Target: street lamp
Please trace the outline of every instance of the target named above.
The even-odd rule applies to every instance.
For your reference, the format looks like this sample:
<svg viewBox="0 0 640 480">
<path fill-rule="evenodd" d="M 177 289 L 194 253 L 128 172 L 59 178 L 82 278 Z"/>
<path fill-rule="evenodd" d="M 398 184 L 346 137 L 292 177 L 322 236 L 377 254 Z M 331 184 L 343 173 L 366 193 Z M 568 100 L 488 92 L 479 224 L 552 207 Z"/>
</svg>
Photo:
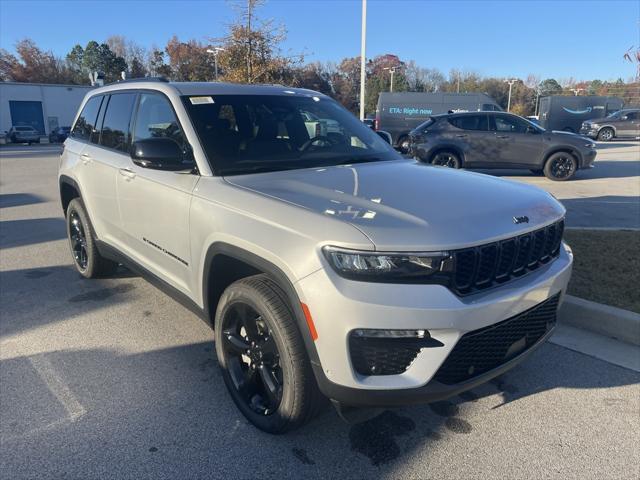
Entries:
<svg viewBox="0 0 640 480">
<path fill-rule="evenodd" d="M 363 121 L 365 114 L 365 82 L 366 78 L 365 63 L 366 37 L 366 14 L 367 0 L 362 0 L 361 36 L 361 60 L 360 65 L 361 69 L 360 76 L 360 120 Z"/>
<path fill-rule="evenodd" d="M 393 92 L 393 89 L 394 75 L 396 71 L 396 67 L 384 67 L 383 70 L 388 70 L 390 73 L 390 92 Z"/>
<path fill-rule="evenodd" d="M 504 82 L 509 84 L 508 103 L 508 107 L 507 111 L 510 112 L 511 97 L 512 89 L 513 84 L 517 82 L 519 80 L 517 79 L 509 79 Z"/>
<path fill-rule="evenodd" d="M 215 47 L 212 49 L 207 49 L 206 52 L 214 55 L 214 63 L 215 79 L 217 82 L 218 78 L 218 70 L 217 59 L 218 53 L 223 51 L 226 50 L 222 47 Z"/>
</svg>

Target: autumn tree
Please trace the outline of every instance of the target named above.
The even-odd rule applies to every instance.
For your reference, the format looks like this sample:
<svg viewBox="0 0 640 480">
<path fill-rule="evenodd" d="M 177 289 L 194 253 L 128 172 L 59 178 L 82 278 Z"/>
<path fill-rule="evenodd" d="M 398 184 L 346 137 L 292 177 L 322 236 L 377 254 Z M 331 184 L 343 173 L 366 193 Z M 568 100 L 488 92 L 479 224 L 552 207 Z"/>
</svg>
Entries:
<svg viewBox="0 0 640 480">
<path fill-rule="evenodd" d="M 4 81 L 26 82 L 33 83 L 73 83 L 73 76 L 63 62 L 51 52 L 44 51 L 37 46 L 33 40 L 29 39 L 23 39 L 17 43 L 15 47 L 17 56 L 14 55 L 3 49 L 0 49 L 0 78 Z"/>
<path fill-rule="evenodd" d="M 169 41 L 165 48 L 169 61 L 169 65 L 171 69 L 171 79 L 177 81 L 209 81 L 213 80 L 214 74 L 214 60 L 211 55 L 207 52 L 208 46 L 195 40 L 180 41 L 178 37 L 174 36 Z"/>
<path fill-rule="evenodd" d="M 293 78 L 292 71 L 302 66 L 303 58 L 301 54 L 285 55 L 279 47 L 286 37 L 286 31 L 283 25 L 277 24 L 272 20 L 262 20 L 256 14 L 256 9 L 263 4 L 264 0 L 247 0 L 235 3 L 235 8 L 238 12 L 238 17 L 235 22 L 230 25 L 228 33 L 222 38 L 209 39 L 215 44 L 221 44 L 223 50 L 219 53 L 218 60 L 221 76 L 225 81 L 247 83 L 284 83 Z"/>
</svg>

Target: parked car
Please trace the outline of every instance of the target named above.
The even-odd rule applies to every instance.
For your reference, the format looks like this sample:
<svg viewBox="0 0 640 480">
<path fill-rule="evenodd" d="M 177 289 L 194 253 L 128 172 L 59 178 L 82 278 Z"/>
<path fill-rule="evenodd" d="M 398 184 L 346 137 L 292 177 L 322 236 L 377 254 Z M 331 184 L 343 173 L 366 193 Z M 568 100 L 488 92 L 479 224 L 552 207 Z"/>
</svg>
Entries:
<svg viewBox="0 0 640 480">
<path fill-rule="evenodd" d="M 28 143 L 29 145 L 33 143 L 40 143 L 40 134 L 34 127 L 30 126 L 12 126 L 7 135 L 10 139 L 12 143 Z"/>
<path fill-rule="evenodd" d="M 392 136 L 394 146 L 403 153 L 407 153 L 409 146 L 409 132 L 432 116 L 437 114 L 478 111 L 502 111 L 501 107 L 488 95 L 481 93 L 449 93 L 439 92 L 435 93 L 419 92 L 383 92 L 379 94 L 376 110 L 375 128 L 389 132 Z"/>
<path fill-rule="evenodd" d="M 88 279 L 114 272 L 120 262 L 135 268 L 213 324 L 216 353 L 223 380 L 239 410 L 257 427 L 273 434 L 293 429 L 310 420 L 330 398 L 336 406 L 388 406 L 440 400 L 476 386 L 514 367 L 553 334 L 557 308 L 566 292 L 573 262 L 570 249 L 562 243 L 565 208 L 549 194 L 535 187 L 496 178 L 431 167 L 402 156 L 332 98 L 305 89 L 218 83 L 171 83 L 146 79 L 125 81 L 92 90 L 84 100 L 59 162 L 59 185 L 71 256 L 78 273 Z M 336 123 L 343 135 L 311 136 L 305 125 L 304 111 Z"/>
<path fill-rule="evenodd" d="M 570 95 L 553 95 L 540 97 L 539 104 L 539 121 L 541 126 L 550 131 L 555 130 L 575 133 L 579 132 L 583 121 L 596 118 L 604 117 L 622 108 L 624 103 L 622 99 L 617 97 L 598 96 L 588 95 L 580 96 Z"/>
<path fill-rule="evenodd" d="M 376 129 L 375 122 L 375 118 L 372 118 L 368 117 L 363 119 L 363 123 L 369 127 L 370 128 L 374 130 Z"/>
<path fill-rule="evenodd" d="M 60 127 L 53 130 L 49 135 L 49 143 L 63 143 L 69 135 L 71 128 L 69 127 Z"/>
<path fill-rule="evenodd" d="M 605 118 L 588 120 L 583 122 L 580 133 L 593 139 L 597 139 L 601 141 L 609 141 L 615 138 L 627 137 L 636 138 L 640 137 L 640 109 L 625 109 L 616 112 L 610 115 Z"/>
<path fill-rule="evenodd" d="M 503 168 L 528 169 L 538 174 L 544 173 L 551 180 L 563 181 L 572 178 L 578 169 L 593 167 L 596 156 L 595 144 L 588 138 L 564 132 L 550 132 L 519 116 L 503 112 L 479 112 L 434 116 L 410 133 L 410 150 L 412 155 L 421 161 L 437 165 L 455 168 Z"/>
</svg>

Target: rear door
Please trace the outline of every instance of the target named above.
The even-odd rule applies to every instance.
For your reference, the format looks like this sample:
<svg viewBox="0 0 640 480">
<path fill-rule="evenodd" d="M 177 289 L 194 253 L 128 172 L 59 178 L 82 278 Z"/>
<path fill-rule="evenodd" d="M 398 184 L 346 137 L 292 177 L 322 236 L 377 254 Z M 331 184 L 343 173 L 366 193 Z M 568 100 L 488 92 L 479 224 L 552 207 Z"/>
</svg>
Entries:
<svg viewBox="0 0 640 480">
<path fill-rule="evenodd" d="M 619 122 L 617 126 L 617 136 L 632 136 L 634 137 L 640 135 L 640 127 L 639 114 L 640 112 L 636 111 L 629 111 L 624 114 Z"/>
<path fill-rule="evenodd" d="M 498 114 L 490 115 L 490 127 L 496 140 L 498 152 L 496 158 L 500 167 L 508 168 L 513 167 L 519 167 L 534 168 L 539 166 L 544 147 L 543 136 L 539 130 L 529 129 L 530 124 L 526 121 L 514 115 Z"/>
<path fill-rule="evenodd" d="M 489 131 L 488 122 L 488 115 L 484 113 L 478 113 L 480 114 L 455 116 L 449 118 L 448 120 L 452 127 L 450 134 L 454 143 L 464 152 L 464 164 L 470 166 L 489 166 L 496 161 L 497 149 L 497 144 L 495 136 Z"/>
<path fill-rule="evenodd" d="M 122 239 L 120 215 L 117 197 L 117 186 L 116 179 L 119 169 L 125 167 L 129 161 L 130 136 L 129 131 L 132 113 L 136 98 L 136 93 L 130 92 L 124 92 L 105 95 L 97 122 L 98 127 L 92 135 L 91 140 L 86 146 L 81 155 L 83 169 L 87 172 L 85 180 L 81 183 L 85 188 L 83 195 L 90 199 L 89 211 L 99 238 L 116 247 L 122 247 Z"/>
<path fill-rule="evenodd" d="M 157 170 L 137 166 L 129 157 L 117 174 L 118 196 L 126 254 L 184 293 L 190 294 L 189 277 L 192 265 L 189 237 L 189 213 L 192 195 L 199 178 L 192 168 L 180 172 Z M 140 93 L 133 128 L 132 141 L 161 137 L 173 139 L 185 152 L 190 150 L 184 134 L 169 100 L 163 94 L 148 92 Z"/>
</svg>

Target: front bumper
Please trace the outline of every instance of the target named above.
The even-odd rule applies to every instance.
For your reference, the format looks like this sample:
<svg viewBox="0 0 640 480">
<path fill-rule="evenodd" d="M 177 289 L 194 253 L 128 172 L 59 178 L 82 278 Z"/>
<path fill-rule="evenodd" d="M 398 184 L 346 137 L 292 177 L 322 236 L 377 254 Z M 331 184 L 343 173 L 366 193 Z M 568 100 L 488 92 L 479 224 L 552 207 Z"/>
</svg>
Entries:
<svg viewBox="0 0 640 480">
<path fill-rule="evenodd" d="M 597 151 L 594 149 L 589 149 L 587 150 L 582 152 L 582 162 L 580 166 L 580 168 L 584 169 L 589 168 L 593 168 L 595 163 L 595 160 L 597 155 Z"/>
<path fill-rule="evenodd" d="M 550 332 L 523 352 L 491 370 L 459 383 L 445 385 L 433 379 L 436 374 L 463 335 L 514 317 L 565 291 L 571 274 L 572 254 L 564 244 L 560 255 L 555 261 L 523 277 L 491 290 L 459 298 L 445 287 L 437 285 L 412 285 L 378 284 L 350 281 L 338 276 L 328 266 L 301 280 L 296 285 L 302 300 L 309 308 L 318 336 L 315 342 L 317 357 L 312 363 L 320 389 L 326 396 L 346 405 L 368 405 L 389 406 L 411 403 L 435 401 L 474 387 L 513 367 L 544 341 Z M 354 329 L 425 329 L 443 345 L 436 348 L 423 348 L 403 373 L 390 375 L 360 375 L 354 367 L 349 349 L 349 335 Z"/>
<path fill-rule="evenodd" d="M 579 132 L 580 134 L 588 137 L 594 139 L 596 139 L 598 135 L 598 129 L 590 128 L 583 128 L 585 127 L 581 128 Z"/>
</svg>

